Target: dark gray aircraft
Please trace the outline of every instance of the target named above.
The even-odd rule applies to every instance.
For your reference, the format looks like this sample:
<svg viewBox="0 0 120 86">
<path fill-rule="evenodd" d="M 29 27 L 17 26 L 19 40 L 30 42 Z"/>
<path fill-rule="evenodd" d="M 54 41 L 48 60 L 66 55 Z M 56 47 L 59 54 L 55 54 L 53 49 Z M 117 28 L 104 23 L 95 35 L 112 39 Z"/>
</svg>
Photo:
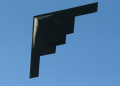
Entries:
<svg viewBox="0 0 120 86">
<path fill-rule="evenodd" d="M 55 53 L 56 49 L 56 46 L 59 45 L 65 44 L 66 40 L 66 35 L 74 32 L 74 26 L 75 16 L 78 16 L 87 14 L 97 12 L 98 2 L 94 3 L 81 6 L 68 9 L 63 10 L 50 13 L 34 16 L 33 23 L 33 27 L 32 40 L 31 55 L 31 59 L 30 74 L 30 78 L 38 77 L 39 75 L 39 70 L 40 56 L 44 55 L 51 54 Z"/>
</svg>

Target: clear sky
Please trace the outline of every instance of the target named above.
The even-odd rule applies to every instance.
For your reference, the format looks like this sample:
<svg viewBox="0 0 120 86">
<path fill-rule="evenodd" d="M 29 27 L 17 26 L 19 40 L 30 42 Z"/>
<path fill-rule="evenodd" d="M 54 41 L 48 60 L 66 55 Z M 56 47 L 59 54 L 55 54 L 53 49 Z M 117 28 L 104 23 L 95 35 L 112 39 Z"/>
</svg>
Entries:
<svg viewBox="0 0 120 86">
<path fill-rule="evenodd" d="M 120 86 L 120 0 L 55 0 L 0 0 L 0 86 Z M 79 6 L 87 4 L 93 3 L 98 1 L 98 12 L 81 16 L 76 17 L 75 20 L 74 33 L 67 35 L 66 44 L 57 46 L 55 54 L 45 55 L 46 56 L 41 56 L 40 65 L 39 77 L 31 79 L 29 79 L 30 62 L 31 50 L 32 32 L 33 22 L 33 16 L 47 13 Z"/>
</svg>

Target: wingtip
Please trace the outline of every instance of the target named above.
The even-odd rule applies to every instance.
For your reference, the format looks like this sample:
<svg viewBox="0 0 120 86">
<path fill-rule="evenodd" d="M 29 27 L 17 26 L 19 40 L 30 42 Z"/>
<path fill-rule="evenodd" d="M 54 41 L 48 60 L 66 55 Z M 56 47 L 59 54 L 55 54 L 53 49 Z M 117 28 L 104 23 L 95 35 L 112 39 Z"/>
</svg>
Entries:
<svg viewBox="0 0 120 86">
<path fill-rule="evenodd" d="M 29 79 L 36 78 L 40 75 L 33 76 L 31 75 L 30 74 Z"/>
</svg>

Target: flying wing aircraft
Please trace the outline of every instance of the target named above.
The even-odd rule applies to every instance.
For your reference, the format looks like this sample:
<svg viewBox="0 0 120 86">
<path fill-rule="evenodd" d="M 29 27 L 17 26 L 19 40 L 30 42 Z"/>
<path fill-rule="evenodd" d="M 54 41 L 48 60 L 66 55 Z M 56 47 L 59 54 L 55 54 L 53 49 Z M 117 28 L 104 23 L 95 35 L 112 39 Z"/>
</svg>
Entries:
<svg viewBox="0 0 120 86">
<path fill-rule="evenodd" d="M 31 57 L 30 74 L 30 78 L 38 77 L 39 75 L 39 70 L 40 56 L 51 54 L 55 53 L 56 49 L 56 46 L 59 45 L 65 44 L 66 40 L 66 35 L 74 32 L 74 25 L 75 17 L 78 16 L 92 13 L 97 12 L 98 4 L 98 2 L 90 4 L 89 4 L 77 7 L 72 8 L 59 11 L 49 13 L 40 15 L 34 16 L 33 21 L 33 25 L 32 40 L 31 53 Z"/>
</svg>

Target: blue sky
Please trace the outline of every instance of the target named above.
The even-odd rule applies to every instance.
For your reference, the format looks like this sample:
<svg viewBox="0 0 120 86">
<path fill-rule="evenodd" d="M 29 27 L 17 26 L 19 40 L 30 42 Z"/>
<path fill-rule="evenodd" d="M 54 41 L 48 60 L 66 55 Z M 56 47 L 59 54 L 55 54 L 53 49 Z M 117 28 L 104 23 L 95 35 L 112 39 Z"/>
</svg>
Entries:
<svg viewBox="0 0 120 86">
<path fill-rule="evenodd" d="M 120 86 L 120 29 L 120 9 L 119 0 L 56 0 L 58 1 L 52 0 L 29 0 L 31 1 L 25 0 L 0 0 L 0 86 L 57 86 Z M 37 78 L 29 79 L 30 62 L 31 50 L 32 32 L 33 22 L 33 16 L 47 13 L 65 9 L 83 5 L 91 3 L 95 3 L 93 2 L 98 2 L 98 12 L 96 13 L 79 16 L 75 18 L 74 33 L 67 35 L 66 44 L 64 45 L 57 46 L 55 54 L 45 55 L 46 56 L 41 56 L 39 77 Z"/>
</svg>

